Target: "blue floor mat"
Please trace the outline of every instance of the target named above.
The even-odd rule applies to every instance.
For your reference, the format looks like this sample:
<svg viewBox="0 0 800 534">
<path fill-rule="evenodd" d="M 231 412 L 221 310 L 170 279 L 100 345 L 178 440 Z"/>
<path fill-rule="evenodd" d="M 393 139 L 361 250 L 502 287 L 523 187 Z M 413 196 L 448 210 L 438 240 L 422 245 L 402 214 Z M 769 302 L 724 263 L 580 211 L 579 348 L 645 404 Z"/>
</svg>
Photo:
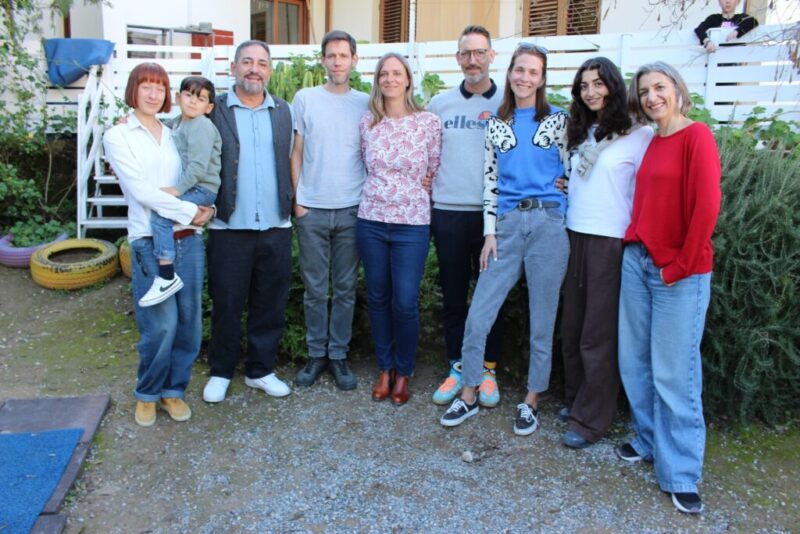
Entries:
<svg viewBox="0 0 800 534">
<path fill-rule="evenodd" d="M 58 484 L 84 429 L 64 429 L 51 431 L 0 434 L 0 533 L 5 534 L 28 533 Z"/>
</svg>

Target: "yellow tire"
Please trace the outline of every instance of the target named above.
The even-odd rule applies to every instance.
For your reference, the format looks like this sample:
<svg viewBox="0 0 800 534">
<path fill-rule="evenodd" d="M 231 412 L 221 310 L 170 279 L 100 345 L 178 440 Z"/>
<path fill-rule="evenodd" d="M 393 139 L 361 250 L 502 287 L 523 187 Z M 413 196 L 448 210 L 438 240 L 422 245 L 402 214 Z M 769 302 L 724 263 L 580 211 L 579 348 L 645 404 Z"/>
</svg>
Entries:
<svg viewBox="0 0 800 534">
<path fill-rule="evenodd" d="M 34 281 L 42 287 L 53 289 L 77 289 L 93 285 L 112 277 L 119 271 L 119 265 L 118 252 L 116 246 L 109 242 L 97 239 L 69 239 L 64 241 L 54 243 L 37 250 L 31 258 L 31 274 Z M 99 252 L 96 256 L 88 260 L 68 263 L 50 259 L 54 255 L 63 251 L 90 249 Z"/>
<path fill-rule="evenodd" d="M 121 244 L 119 248 L 119 256 L 120 266 L 122 271 L 124 275 L 130 279 L 132 276 L 131 251 L 129 242 L 125 239 Z"/>
</svg>

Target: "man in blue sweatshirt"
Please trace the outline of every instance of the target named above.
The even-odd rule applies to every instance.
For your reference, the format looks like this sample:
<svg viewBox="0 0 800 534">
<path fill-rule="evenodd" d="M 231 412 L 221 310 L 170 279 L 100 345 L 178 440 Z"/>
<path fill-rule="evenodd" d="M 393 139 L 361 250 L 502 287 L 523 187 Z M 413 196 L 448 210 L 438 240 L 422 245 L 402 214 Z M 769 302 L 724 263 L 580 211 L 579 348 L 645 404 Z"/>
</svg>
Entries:
<svg viewBox="0 0 800 534">
<path fill-rule="evenodd" d="M 446 349 L 450 364 L 449 376 L 433 394 L 433 403 L 448 405 L 461 389 L 461 351 L 468 308 L 467 299 L 470 283 L 478 274 L 478 261 L 483 242 L 483 177 L 484 129 L 488 118 L 496 112 L 503 95 L 489 76 L 489 68 L 495 57 L 489 32 L 482 26 L 472 25 L 465 28 L 458 42 L 459 47 L 455 57 L 464 75 L 464 80 L 459 86 L 435 97 L 427 109 L 438 115 L 443 123 L 441 164 L 433 185 L 432 197 L 433 203 L 431 226 L 436 245 L 443 299 L 443 321 Z M 478 395 L 481 406 L 494 407 L 499 403 L 499 393 L 494 371 L 501 351 L 501 316 L 487 338 L 484 361 L 484 372 Z"/>
</svg>

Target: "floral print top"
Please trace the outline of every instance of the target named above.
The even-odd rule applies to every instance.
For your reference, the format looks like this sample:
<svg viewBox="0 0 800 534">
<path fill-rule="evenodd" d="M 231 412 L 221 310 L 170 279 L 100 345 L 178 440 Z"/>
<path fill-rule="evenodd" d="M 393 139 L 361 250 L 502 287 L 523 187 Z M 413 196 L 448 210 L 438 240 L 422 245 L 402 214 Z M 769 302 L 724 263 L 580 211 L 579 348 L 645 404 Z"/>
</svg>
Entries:
<svg viewBox="0 0 800 534">
<path fill-rule="evenodd" d="M 397 224 L 430 225 L 431 208 L 430 193 L 422 186 L 422 180 L 428 172 L 435 177 L 440 162 L 441 142 L 441 122 L 437 116 L 424 110 L 398 119 L 386 117 L 370 129 L 373 118 L 369 112 L 362 116 L 360 124 L 362 154 L 367 171 L 367 178 L 363 188 L 358 217 L 367 220 Z"/>
</svg>

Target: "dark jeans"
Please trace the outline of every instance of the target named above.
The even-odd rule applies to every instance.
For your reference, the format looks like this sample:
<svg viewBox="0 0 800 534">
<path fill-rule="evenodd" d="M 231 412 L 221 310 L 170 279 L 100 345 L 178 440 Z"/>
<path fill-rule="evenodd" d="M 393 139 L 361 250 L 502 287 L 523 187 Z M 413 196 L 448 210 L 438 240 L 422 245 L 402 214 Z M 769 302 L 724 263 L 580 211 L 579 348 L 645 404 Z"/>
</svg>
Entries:
<svg viewBox="0 0 800 534">
<path fill-rule="evenodd" d="M 420 330 L 419 311 L 419 291 L 429 247 L 430 233 L 428 225 L 408 225 L 376 222 L 358 218 L 357 223 L 357 245 L 364 265 L 368 300 L 368 310 L 378 364 L 381 371 L 395 369 L 400 376 L 410 376 L 414 371 Z"/>
<path fill-rule="evenodd" d="M 435 240 L 439 270 L 439 280 L 443 297 L 443 327 L 448 360 L 460 360 L 468 309 L 467 300 L 470 283 L 478 278 L 480 253 L 484 242 L 483 229 L 483 211 L 460 211 L 432 209 L 431 229 Z M 503 308 L 500 312 L 487 338 L 484 360 L 488 362 L 499 362 L 502 351 L 503 322 Z"/>
<path fill-rule="evenodd" d="M 213 302 L 212 317 L 212 335 L 209 353 L 210 375 L 231 379 L 240 356 L 240 322 L 247 304 L 247 348 L 245 373 L 248 378 L 260 378 L 272 372 L 279 344 L 284 328 L 284 314 L 288 298 L 291 273 L 291 228 L 275 228 L 264 231 L 236 230 L 209 230 L 208 250 L 209 293 Z"/>
<path fill-rule="evenodd" d="M 571 251 L 564 287 L 561 330 L 562 350 L 565 372 L 565 402 L 570 411 L 569 428 L 591 442 L 599 440 L 609 429 L 615 414 L 620 381 L 618 366 L 618 321 L 620 282 L 623 246 L 622 239 L 591 235 L 568 231 Z"/>
<path fill-rule="evenodd" d="M 151 225 L 154 253 L 156 259 L 174 262 L 176 254 L 175 242 L 173 238 L 173 227 L 175 222 L 159 215 L 154 211 L 152 211 L 151 218 Z M 209 206 L 213 205 L 216 199 L 216 193 L 202 186 L 194 186 L 178 197 L 179 199 L 193 203 L 199 206 Z"/>
</svg>

